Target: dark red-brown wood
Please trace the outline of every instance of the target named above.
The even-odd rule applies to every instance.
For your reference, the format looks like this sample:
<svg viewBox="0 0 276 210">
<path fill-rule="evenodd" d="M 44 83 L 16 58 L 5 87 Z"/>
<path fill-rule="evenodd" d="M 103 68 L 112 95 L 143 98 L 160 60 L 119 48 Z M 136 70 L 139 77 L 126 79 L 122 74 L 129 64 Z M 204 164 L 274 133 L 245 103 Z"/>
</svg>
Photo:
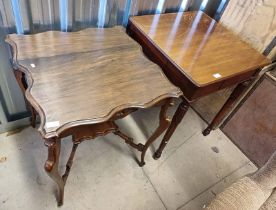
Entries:
<svg viewBox="0 0 276 210">
<path fill-rule="evenodd" d="M 241 96 L 244 92 L 249 83 L 263 66 L 270 64 L 269 60 L 223 26 L 202 12 L 185 12 L 139 16 L 131 17 L 127 28 L 128 34 L 141 44 L 146 55 L 153 61 L 162 67 L 163 71 L 166 75 L 176 86 L 180 87 L 187 101 L 192 101 L 224 88 L 239 84 L 234 91 L 228 100 L 208 127 L 203 131 L 203 135 L 207 135 L 220 124 L 231 108 Z"/>
</svg>

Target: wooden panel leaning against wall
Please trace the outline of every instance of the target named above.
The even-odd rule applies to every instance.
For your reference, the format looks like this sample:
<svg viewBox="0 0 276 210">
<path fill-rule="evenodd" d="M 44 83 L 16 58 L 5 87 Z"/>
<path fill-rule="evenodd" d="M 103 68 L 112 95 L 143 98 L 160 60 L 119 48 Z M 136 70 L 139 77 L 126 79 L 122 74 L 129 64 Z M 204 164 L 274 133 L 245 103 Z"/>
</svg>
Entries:
<svg viewBox="0 0 276 210">
<path fill-rule="evenodd" d="M 264 52 L 264 51 L 274 38 L 276 34 L 276 16 L 273 11 L 276 11 L 276 0 L 263 0 L 265 1 L 253 0 L 249 1 L 245 0 L 231 0 L 228 4 L 220 20 L 220 22 L 235 33 L 239 35 L 243 39 L 254 47 L 260 52 Z M 223 90 L 203 98 L 193 103 L 192 106 L 196 111 L 205 120 L 209 122 L 213 119 L 214 116 L 222 106 L 229 96 L 232 91 L 233 88 Z M 276 59 L 276 47 L 269 53 L 268 57 L 275 61 Z"/>
<path fill-rule="evenodd" d="M 223 128 L 224 133 L 245 153 L 247 157 L 259 167 L 263 166 L 276 149 L 276 101 L 276 68 L 272 71 L 265 74 L 251 90 L 244 102 L 237 111 L 230 119 Z"/>
</svg>

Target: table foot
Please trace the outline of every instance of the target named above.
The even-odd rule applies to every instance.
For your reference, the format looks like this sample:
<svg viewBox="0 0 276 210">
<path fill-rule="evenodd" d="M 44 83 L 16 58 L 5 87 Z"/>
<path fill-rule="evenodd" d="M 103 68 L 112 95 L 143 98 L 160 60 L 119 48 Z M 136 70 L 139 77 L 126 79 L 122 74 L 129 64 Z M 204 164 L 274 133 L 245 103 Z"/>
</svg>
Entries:
<svg viewBox="0 0 276 210">
<path fill-rule="evenodd" d="M 141 168 L 142 167 L 145 165 L 145 162 L 138 162 L 138 164 Z"/>
<path fill-rule="evenodd" d="M 208 126 L 202 133 L 204 137 L 205 136 L 209 135 L 212 129 Z"/>
<path fill-rule="evenodd" d="M 62 200 L 57 200 L 58 207 L 62 206 L 63 204 L 63 197 Z"/>
<path fill-rule="evenodd" d="M 154 159 L 157 160 L 161 157 L 161 153 L 160 153 L 156 151 L 153 156 Z"/>
</svg>

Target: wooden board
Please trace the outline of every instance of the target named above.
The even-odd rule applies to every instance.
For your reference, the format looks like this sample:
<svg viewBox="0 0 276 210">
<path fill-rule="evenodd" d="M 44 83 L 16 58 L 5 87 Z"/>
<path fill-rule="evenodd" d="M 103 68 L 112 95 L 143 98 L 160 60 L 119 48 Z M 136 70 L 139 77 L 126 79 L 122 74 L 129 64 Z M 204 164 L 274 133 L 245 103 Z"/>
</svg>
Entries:
<svg viewBox="0 0 276 210">
<path fill-rule="evenodd" d="M 271 80 L 268 76 L 265 76 L 257 86 L 253 93 L 249 97 L 225 126 L 223 130 L 238 147 L 247 155 L 250 160 L 254 162 L 260 167 L 265 164 L 268 159 L 276 149 L 276 89 L 276 81 Z"/>
</svg>

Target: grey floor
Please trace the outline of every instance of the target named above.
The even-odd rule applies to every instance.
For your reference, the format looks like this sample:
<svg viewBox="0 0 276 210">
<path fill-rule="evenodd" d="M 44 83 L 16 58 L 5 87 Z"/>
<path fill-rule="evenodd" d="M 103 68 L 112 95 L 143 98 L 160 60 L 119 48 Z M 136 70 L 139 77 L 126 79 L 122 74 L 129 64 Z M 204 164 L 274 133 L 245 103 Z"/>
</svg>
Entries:
<svg viewBox="0 0 276 210">
<path fill-rule="evenodd" d="M 90 209 L 99 210 L 161 210 L 165 209 L 176 210 L 195 210 L 204 208 L 213 197 L 240 177 L 253 172 L 257 169 L 242 153 L 220 130 L 216 130 L 206 137 L 202 136 L 201 131 L 206 125 L 191 108 L 173 136 L 162 156 L 159 160 L 153 160 L 152 155 L 160 140 L 156 142 L 146 155 L 146 165 L 140 169 L 135 160 L 140 154 L 112 134 L 89 141 L 83 142 L 78 149 L 73 167 L 65 188 L 65 204 L 59 209 L 74 210 Z M 28 127 L 20 131 L 0 134 L 0 210 L 29 209 L 57 209 L 55 197 L 56 188 L 52 181 L 46 174 L 43 169 L 47 151 L 39 134 L 35 129 Z M 158 109 L 153 108 L 148 110 L 139 111 L 118 122 L 123 131 L 143 143 L 157 125 Z M 62 157 L 60 166 L 63 171 L 66 159 L 71 147 L 70 137 L 63 140 Z"/>
</svg>

